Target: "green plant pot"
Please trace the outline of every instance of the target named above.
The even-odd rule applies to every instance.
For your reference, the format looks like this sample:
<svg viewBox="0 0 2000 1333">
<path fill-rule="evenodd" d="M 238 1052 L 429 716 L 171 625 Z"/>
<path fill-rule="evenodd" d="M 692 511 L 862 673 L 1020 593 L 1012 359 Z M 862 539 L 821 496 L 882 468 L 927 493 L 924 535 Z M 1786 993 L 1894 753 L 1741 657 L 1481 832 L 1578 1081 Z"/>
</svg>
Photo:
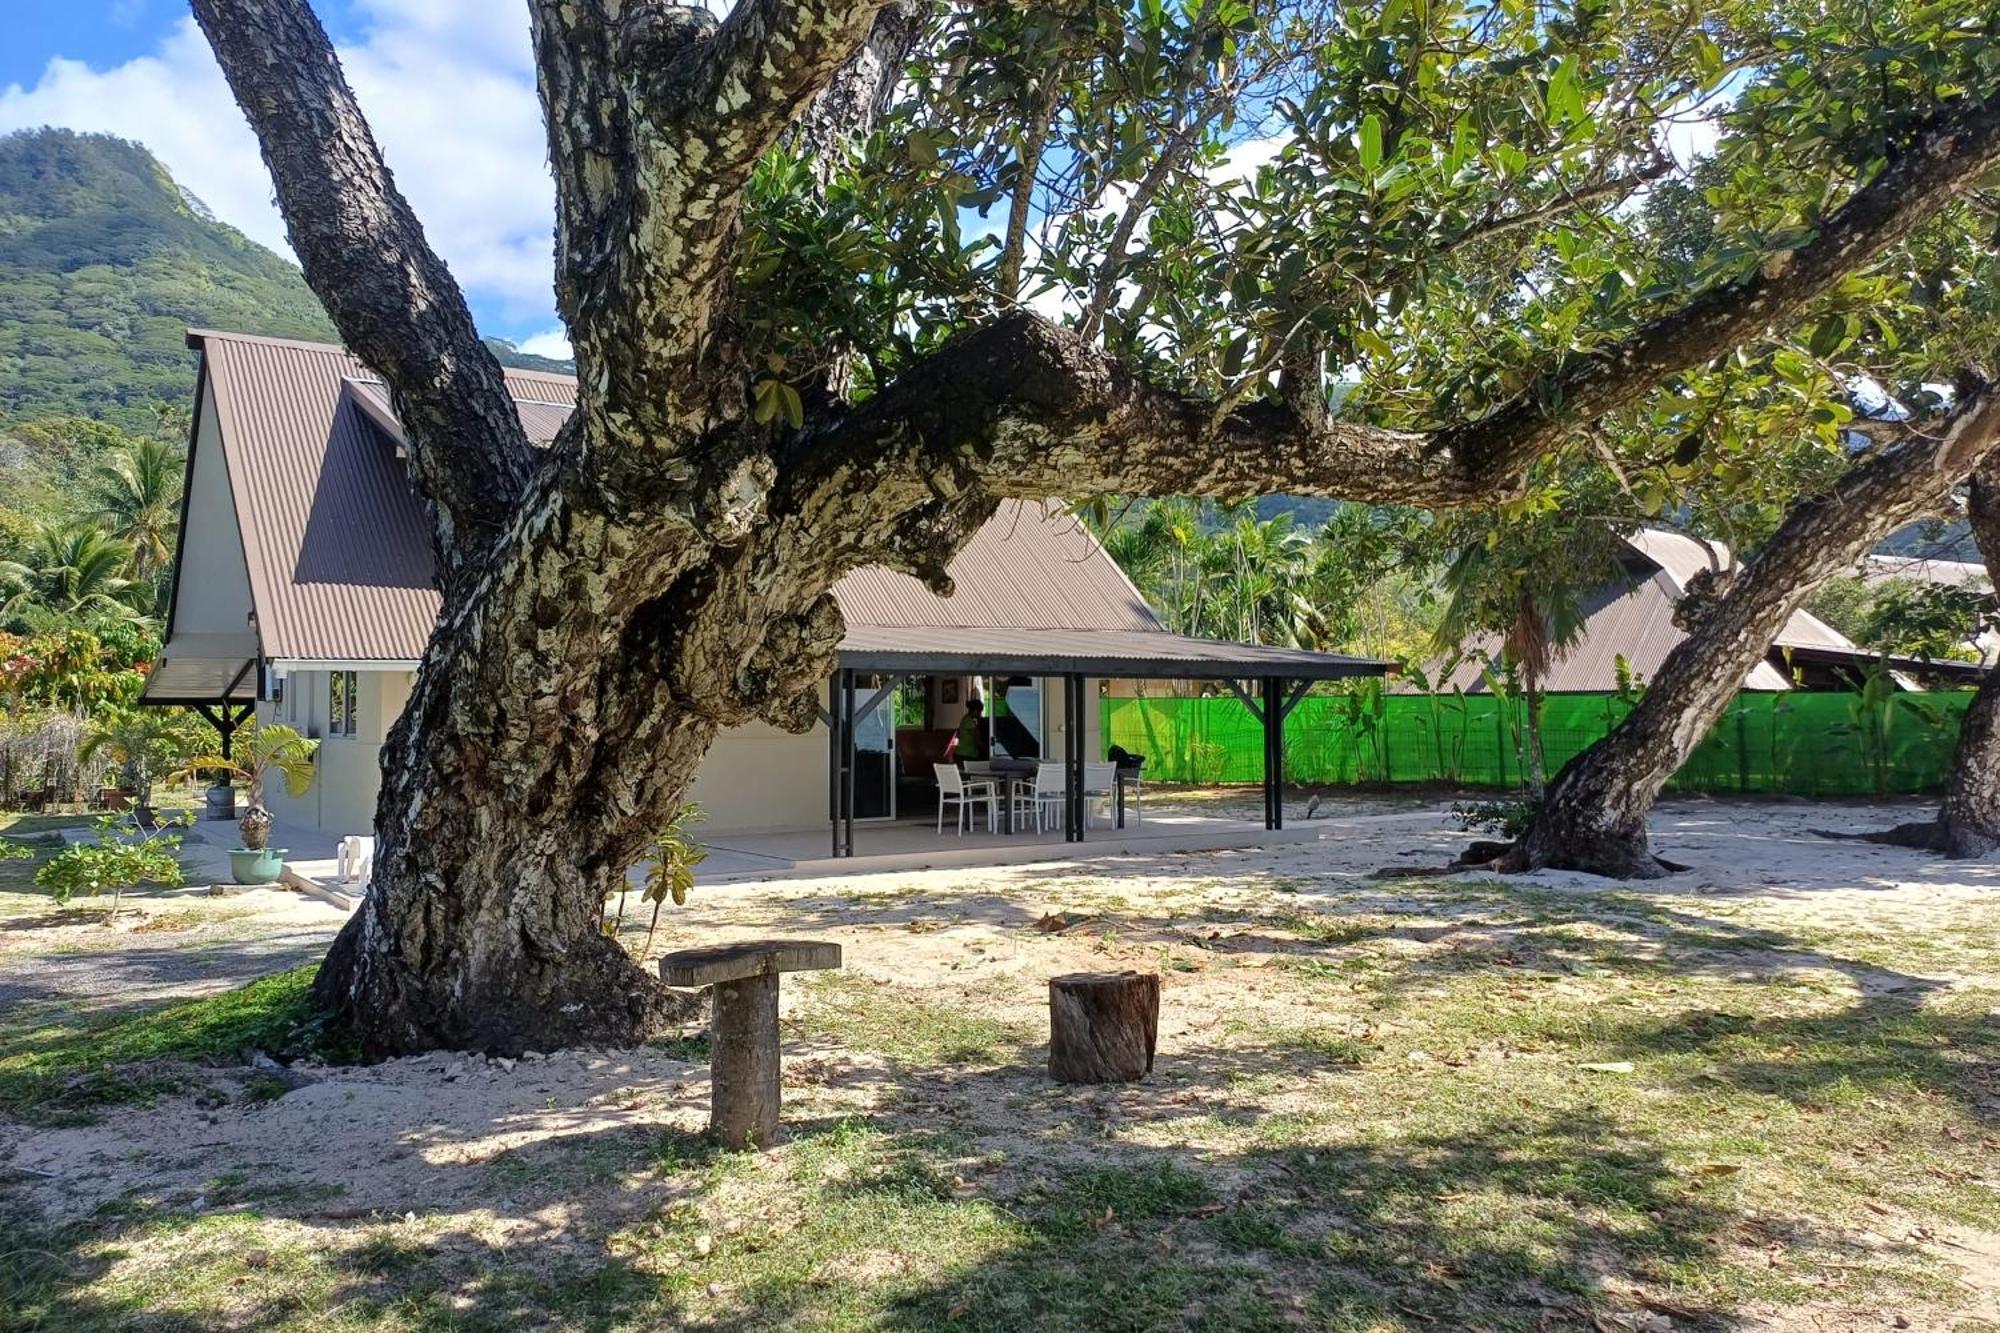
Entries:
<svg viewBox="0 0 2000 1333">
<path fill-rule="evenodd" d="M 262 884 L 278 881 L 286 849 L 254 849 L 238 848 L 230 850 L 228 854 L 233 882 L 241 884 Z"/>
</svg>

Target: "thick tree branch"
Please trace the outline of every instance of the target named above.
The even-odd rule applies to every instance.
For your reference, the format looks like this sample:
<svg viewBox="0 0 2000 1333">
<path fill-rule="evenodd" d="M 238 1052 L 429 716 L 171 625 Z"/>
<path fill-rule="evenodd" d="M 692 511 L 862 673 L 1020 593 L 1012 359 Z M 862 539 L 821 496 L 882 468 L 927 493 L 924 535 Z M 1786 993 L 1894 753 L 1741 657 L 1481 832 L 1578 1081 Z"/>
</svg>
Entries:
<svg viewBox="0 0 2000 1333">
<path fill-rule="evenodd" d="M 772 512 L 803 514 L 824 503 L 854 504 L 879 518 L 916 498 L 949 500 L 963 493 L 1031 497 L 1121 493 L 1239 498 L 1278 492 L 1433 506 L 1486 502 L 1508 491 L 1535 459 L 1566 436 L 1687 369 L 1711 360 L 1787 317 L 1933 215 L 1967 184 L 2000 162 L 2000 98 L 1947 117 L 1900 160 L 1859 191 L 1803 247 L 1772 257 L 1755 276 L 1702 294 L 1608 351 L 1552 377 L 1540 393 L 1486 417 L 1425 434 L 1329 420 L 1281 403 L 1249 402 L 1216 417 L 1216 403 L 1153 386 L 1074 333 L 1018 309 L 949 342 L 847 418 L 812 437 L 794 459 Z M 862 562 L 893 555 L 854 547 Z"/>
<path fill-rule="evenodd" d="M 1553 371 L 1512 406 L 1490 416 L 1437 432 L 1435 445 L 1464 461 L 1472 478 L 1490 488 L 1502 488 L 1571 430 L 1635 400 L 1671 375 L 1719 356 L 1797 313 L 1808 302 L 1909 234 L 2000 163 L 2000 95 L 1968 104 L 1934 122 L 1906 152 L 1826 218 L 1813 237 L 1797 249 L 1771 254 L 1754 275 L 1710 290 L 1598 354 Z"/>
<path fill-rule="evenodd" d="M 480 339 L 462 294 L 397 188 L 340 68 L 336 54 L 306 0 L 193 0 L 193 8 L 239 103 L 260 141 L 292 243 L 312 288 L 326 307 L 350 350 L 385 378 L 411 443 L 411 470 L 434 513 L 440 567 L 450 587 L 506 526 L 535 464 L 497 361 Z"/>
<path fill-rule="evenodd" d="M 647 9 L 634 17 L 650 21 L 625 33 L 621 62 L 633 88 L 634 138 L 627 208 L 619 232 L 615 306 L 601 307 L 576 330 L 581 363 L 605 370 L 609 401 L 619 403 L 643 434 L 665 437 L 724 424 L 741 410 L 741 385 L 719 383 L 702 371 L 720 359 L 712 340 L 731 306 L 728 295 L 743 193 L 755 164 L 865 43 L 885 0 L 742 0 L 706 38 L 686 10 Z M 663 375 L 678 386 L 660 403 L 656 389 Z"/>
<path fill-rule="evenodd" d="M 1691 588 L 1675 615 L 1689 635 L 1668 655 L 1635 708 L 1608 735 L 1567 764 L 1550 787 L 1543 808 L 1503 868 L 1568 868 L 1621 877 L 1640 877 L 1659 873 L 1648 847 L 1646 816 L 1665 784 L 1696 748 L 1735 697 L 1747 672 L 1766 655 L 1786 621 L 1824 580 L 1853 565 L 1896 528 L 1930 510 L 2000 445 L 2000 388 L 1982 384 L 1962 402 L 1939 435 L 1914 435 L 1855 464 L 1826 494 L 1797 505 L 1747 564 L 1705 589 Z"/>
</svg>

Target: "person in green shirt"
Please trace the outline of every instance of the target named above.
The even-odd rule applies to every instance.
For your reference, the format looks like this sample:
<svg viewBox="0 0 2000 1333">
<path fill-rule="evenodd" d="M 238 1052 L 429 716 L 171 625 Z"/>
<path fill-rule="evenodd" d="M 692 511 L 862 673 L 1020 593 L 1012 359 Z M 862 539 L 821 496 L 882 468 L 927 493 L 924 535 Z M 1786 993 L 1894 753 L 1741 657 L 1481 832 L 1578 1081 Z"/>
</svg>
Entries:
<svg viewBox="0 0 2000 1333">
<path fill-rule="evenodd" d="M 979 698 L 968 700 L 965 713 L 957 729 L 957 742 L 955 756 L 959 761 L 982 761 L 989 758 L 983 703 Z"/>
</svg>

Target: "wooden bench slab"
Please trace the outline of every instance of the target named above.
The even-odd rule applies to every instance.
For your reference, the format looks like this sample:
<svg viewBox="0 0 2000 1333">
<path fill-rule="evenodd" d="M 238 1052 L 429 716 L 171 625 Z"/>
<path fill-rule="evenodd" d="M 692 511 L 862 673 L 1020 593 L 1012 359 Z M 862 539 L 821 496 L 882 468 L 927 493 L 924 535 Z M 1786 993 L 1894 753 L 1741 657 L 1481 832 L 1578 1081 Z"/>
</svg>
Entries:
<svg viewBox="0 0 2000 1333">
<path fill-rule="evenodd" d="M 659 974 L 666 985 L 684 988 L 700 988 L 762 976 L 802 971 L 836 969 L 842 965 L 840 944 L 830 942 L 803 940 L 759 940 L 701 949 L 679 951 L 665 955 L 659 960 Z"/>
</svg>

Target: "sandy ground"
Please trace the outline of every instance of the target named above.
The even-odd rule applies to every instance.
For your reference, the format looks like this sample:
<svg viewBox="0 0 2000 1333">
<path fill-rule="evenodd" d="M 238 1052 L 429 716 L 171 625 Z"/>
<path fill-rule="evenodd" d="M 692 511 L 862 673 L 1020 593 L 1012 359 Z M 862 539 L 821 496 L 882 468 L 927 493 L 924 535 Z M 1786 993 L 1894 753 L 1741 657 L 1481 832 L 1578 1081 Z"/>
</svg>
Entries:
<svg viewBox="0 0 2000 1333">
<path fill-rule="evenodd" d="M 467 1227 L 495 1239 L 561 1239 L 586 1218 L 597 1232 L 665 1202 L 671 1176 L 595 1189 L 590 1158 L 608 1142 L 674 1127 L 697 1132 L 705 1121 L 708 1071 L 665 1047 L 621 1052 L 572 1052 L 513 1061 L 434 1055 L 360 1068 L 299 1068 L 301 1086 L 276 1101 L 205 1105 L 195 1099 L 115 1111 L 90 1127 L 19 1133 L 0 1152 L 41 1210 L 66 1219 L 133 1191 L 161 1206 L 206 1210 L 215 1178 L 244 1171 L 298 1203 L 302 1225 L 378 1213 L 463 1214 Z M 845 949 L 845 981 L 924 988 L 938 998 L 1038 1022 L 1048 975 L 1151 958 L 1169 963 L 1161 1035 L 1162 1065 L 1247 1009 L 1274 1023 L 1288 1021 L 1248 972 L 1270 927 L 1250 924 L 1250 903 L 1269 904 L 1274 885 L 1304 906 L 1393 915 L 1399 901 L 1381 874 L 1442 865 L 1469 838 L 1439 806 L 1387 814 L 1338 812 L 1318 821 L 1324 841 L 1252 850 L 1119 857 L 978 870 L 957 869 L 702 887 L 690 907 L 671 916 L 660 949 L 777 933 L 835 940 Z M 2000 887 L 2000 863 L 1947 863 L 1898 849 L 1824 840 L 1812 830 L 1886 827 L 1917 807 L 1691 801 L 1663 804 L 1654 820 L 1658 850 L 1693 869 L 1643 889 L 1652 900 L 1716 897 L 1759 904 L 1759 922 L 1847 920 L 1918 932 L 1974 908 Z M 0 1004 L 67 994 L 190 995 L 312 955 L 339 925 L 341 913 L 287 893 L 261 892 L 220 900 L 225 916 L 210 944 L 83 951 L 19 965 L 35 942 L 13 936 L 0 962 Z M 1067 1124 L 1169 1122 L 1226 1070 L 1174 1074 L 1150 1090 L 1053 1091 L 1035 1069 L 993 1078 L 974 1107 L 961 1088 L 899 1074 L 894 1096 L 1059 1143 Z M 788 1042 L 788 1115 L 866 1114 L 891 1093 L 880 1063 L 834 1046 Z M 1602 880 L 1548 872 L 1524 879 L 1561 892 L 1604 893 Z M 1858 992 L 1908 983 L 1900 974 L 1857 968 L 1848 977 Z M 141 899 L 148 917 L 187 911 L 193 898 Z M 1237 956 L 1226 974 L 1207 967 L 1217 947 Z M 1076 923 L 1060 933 L 1035 928 L 1054 913 Z M 787 981 L 787 1014 L 804 986 Z"/>
</svg>

